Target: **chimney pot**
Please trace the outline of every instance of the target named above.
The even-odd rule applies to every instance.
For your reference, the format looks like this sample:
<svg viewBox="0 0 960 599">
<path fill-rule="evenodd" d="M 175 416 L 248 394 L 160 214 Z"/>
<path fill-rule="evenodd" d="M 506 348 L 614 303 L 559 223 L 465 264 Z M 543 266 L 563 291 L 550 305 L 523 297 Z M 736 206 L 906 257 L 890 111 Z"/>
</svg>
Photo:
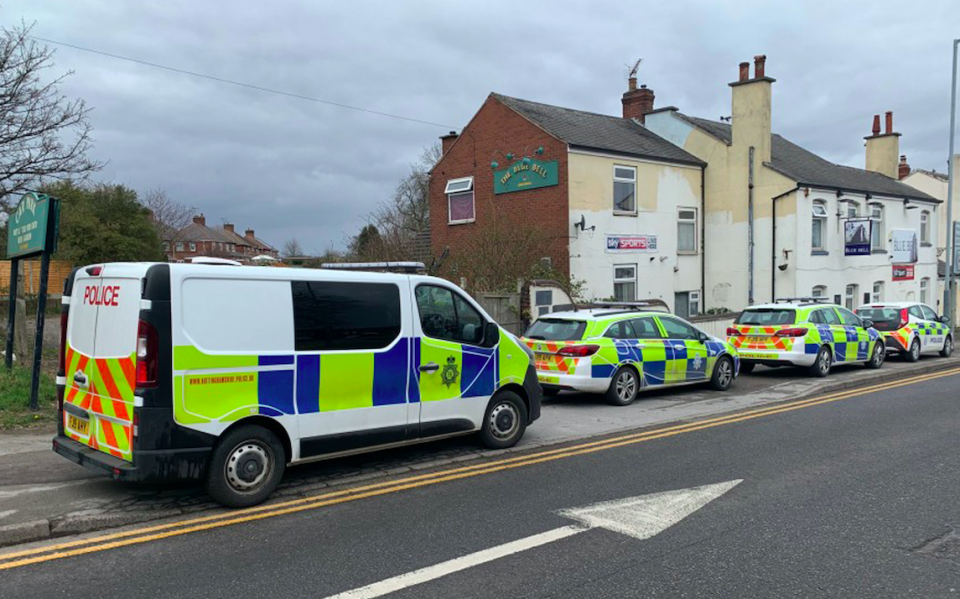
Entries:
<svg viewBox="0 0 960 599">
<path fill-rule="evenodd" d="M 457 139 L 460 135 L 455 131 L 450 131 L 448 134 L 440 137 L 441 141 L 441 155 L 447 155 L 448 151 L 453 144 Z"/>
<path fill-rule="evenodd" d="M 749 79 L 749 62 L 740 62 L 739 65 L 739 81 L 745 81 Z"/>
<path fill-rule="evenodd" d="M 637 89 L 637 79 L 634 75 L 633 77 L 629 77 L 628 82 L 628 91 L 633 91 Z"/>
<path fill-rule="evenodd" d="M 909 164 L 907 163 L 907 159 L 906 155 L 900 155 L 900 161 L 898 167 L 898 178 L 902 179 L 909 175 L 911 171 Z"/>
<path fill-rule="evenodd" d="M 758 55 L 754 57 L 755 69 L 755 78 L 761 78 L 765 77 L 765 65 L 766 55 Z"/>
<path fill-rule="evenodd" d="M 889 134 L 893 133 L 893 112 L 888 110 L 885 114 L 885 133 Z"/>
<path fill-rule="evenodd" d="M 880 119 L 880 115 L 874 115 L 872 130 L 872 135 L 876 136 L 880 134 L 881 132 Z"/>
</svg>

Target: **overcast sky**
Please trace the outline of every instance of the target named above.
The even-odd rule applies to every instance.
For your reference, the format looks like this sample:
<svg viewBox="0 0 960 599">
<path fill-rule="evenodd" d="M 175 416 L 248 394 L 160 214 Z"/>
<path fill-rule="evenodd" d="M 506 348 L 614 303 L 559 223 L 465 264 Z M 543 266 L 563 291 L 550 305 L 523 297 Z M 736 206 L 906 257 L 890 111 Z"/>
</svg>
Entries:
<svg viewBox="0 0 960 599">
<path fill-rule="evenodd" d="M 761 2 L 682 2 L 380 2 L 120 1 L 4 0 L 0 9 L 3 24 L 36 21 L 34 35 L 160 64 L 440 124 L 426 125 L 245 89 L 66 48 L 57 49 L 55 71 L 75 71 L 62 90 L 94 107 L 95 158 L 109 163 L 97 178 L 145 190 L 158 187 L 206 214 L 208 223 L 233 222 L 277 246 L 295 236 L 308 252 L 343 246 L 378 203 L 388 200 L 395 185 L 421 151 L 449 129 L 463 127 L 491 92 L 618 116 L 628 63 L 642 56 L 640 80 L 656 91 L 656 106 L 675 105 L 688 114 L 714 119 L 730 113 L 730 82 L 737 77 L 737 63 L 767 54 L 767 75 L 774 77 L 773 130 L 835 162 L 863 167 L 863 137 L 870 133 L 872 114 L 893 110 L 902 150 L 913 167 L 947 169 L 951 40 L 960 36 L 960 2 Z"/>
</svg>

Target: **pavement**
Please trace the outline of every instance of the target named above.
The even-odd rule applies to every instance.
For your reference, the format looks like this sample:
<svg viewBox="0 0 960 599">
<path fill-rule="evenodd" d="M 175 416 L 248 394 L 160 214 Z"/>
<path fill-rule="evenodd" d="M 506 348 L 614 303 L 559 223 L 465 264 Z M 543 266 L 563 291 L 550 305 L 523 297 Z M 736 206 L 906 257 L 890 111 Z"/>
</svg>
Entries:
<svg viewBox="0 0 960 599">
<path fill-rule="evenodd" d="M 290 502 L 273 510 L 167 532 L 148 531 L 125 541 L 116 535 L 66 546 L 20 550 L 20 557 L 0 556 L 3 595 L 24 599 L 55 596 L 148 598 L 347 597 L 443 598 L 448 597 L 688 597 L 836 597 L 849 598 L 956 597 L 960 588 L 960 505 L 955 499 L 960 480 L 958 374 L 945 373 L 905 386 L 771 408 L 762 414 L 731 416 L 706 427 L 701 424 L 609 439 L 599 450 L 594 443 L 566 444 L 562 453 L 506 468 L 502 458 L 487 461 L 483 470 L 454 477 L 451 469 L 439 471 L 431 481 L 416 483 L 401 475 L 379 494 L 359 486 L 353 496 L 327 499 L 297 508 Z M 690 507 L 691 498 L 717 487 L 722 490 Z"/>
<path fill-rule="evenodd" d="M 529 428 L 520 445 L 507 451 L 483 450 L 472 436 L 304 465 L 289 469 L 273 501 L 309 496 L 323 489 L 335 489 L 413 472 L 422 472 L 451 464 L 469 463 L 504 455 L 520 454 L 536 449 L 614 433 L 703 418 L 789 400 L 898 379 L 925 372 L 960 367 L 960 356 L 947 359 L 930 356 L 913 365 L 891 359 L 877 372 L 858 366 L 839 366 L 825 379 L 810 378 L 793 369 L 758 367 L 752 374 L 740 376 L 729 392 L 717 392 L 702 385 L 645 392 L 635 404 L 625 407 L 608 406 L 597 396 L 565 393 L 545 401 L 541 418 Z M 0 547 L 158 520 L 224 512 L 199 487 L 182 485 L 150 486 L 117 483 L 67 461 L 50 451 L 51 432 L 0 435 Z"/>
</svg>

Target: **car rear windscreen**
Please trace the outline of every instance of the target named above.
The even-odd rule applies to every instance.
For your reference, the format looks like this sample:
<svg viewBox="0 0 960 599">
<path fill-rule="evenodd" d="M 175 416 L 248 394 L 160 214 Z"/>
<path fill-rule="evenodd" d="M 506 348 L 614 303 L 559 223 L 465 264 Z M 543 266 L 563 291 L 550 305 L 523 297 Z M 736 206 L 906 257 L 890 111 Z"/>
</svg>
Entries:
<svg viewBox="0 0 960 599">
<path fill-rule="evenodd" d="M 743 311 L 736 321 L 736 324 L 755 326 L 778 326 L 795 324 L 796 318 L 796 313 L 793 309 L 761 308 L 759 309 L 750 309 Z"/>
<path fill-rule="evenodd" d="M 530 339 L 553 341 L 563 341 L 578 340 L 582 338 L 586 326 L 586 322 L 573 320 L 559 319 L 540 319 L 532 324 L 524 336 Z"/>
<path fill-rule="evenodd" d="M 876 329 L 882 331 L 891 331 L 899 329 L 901 318 L 899 309 L 892 307 L 873 307 L 871 308 L 861 308 L 856 311 L 857 315 L 863 318 L 872 320 Z"/>
</svg>

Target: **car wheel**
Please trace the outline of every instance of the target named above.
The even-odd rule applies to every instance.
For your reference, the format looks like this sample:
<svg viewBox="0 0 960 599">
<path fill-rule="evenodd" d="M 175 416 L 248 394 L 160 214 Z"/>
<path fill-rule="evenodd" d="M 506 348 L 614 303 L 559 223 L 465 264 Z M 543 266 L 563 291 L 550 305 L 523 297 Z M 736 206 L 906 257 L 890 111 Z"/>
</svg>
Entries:
<svg viewBox="0 0 960 599">
<path fill-rule="evenodd" d="M 745 362 L 741 360 L 739 372 L 742 374 L 748 374 L 753 372 L 755 368 L 756 364 L 752 362 Z"/>
<path fill-rule="evenodd" d="M 611 405 L 624 406 L 631 404 L 636 398 L 641 387 L 641 382 L 637 370 L 631 366 L 622 366 L 617 370 L 612 379 L 610 386 L 605 395 L 607 400 Z"/>
<path fill-rule="evenodd" d="M 734 378 L 734 364 L 733 359 L 728 356 L 721 356 L 716 362 L 711 379 L 711 384 L 714 389 L 721 391 L 729 390 Z"/>
<path fill-rule="evenodd" d="M 527 423 L 527 409 L 521 397 L 512 391 L 502 391 L 492 398 L 486 411 L 480 434 L 483 444 L 487 447 L 493 449 L 503 449 L 511 447 L 517 444 L 524 434 Z"/>
<path fill-rule="evenodd" d="M 950 357 L 953 351 L 953 343 L 952 336 L 947 336 L 945 340 L 943 348 L 940 352 L 940 356 L 945 357 Z"/>
<path fill-rule="evenodd" d="M 811 375 L 815 377 L 824 377 L 829 374 L 832 364 L 832 354 L 829 345 L 823 345 L 818 353 L 814 364 L 810 366 L 808 370 Z"/>
<path fill-rule="evenodd" d="M 911 343 L 909 348 L 904 357 L 905 361 L 912 363 L 916 362 L 920 359 L 921 355 L 921 348 L 919 340 L 915 338 Z"/>
<path fill-rule="evenodd" d="M 874 350 L 870 360 L 866 363 L 866 367 L 870 369 L 878 369 L 882 366 L 885 359 L 885 349 L 881 341 L 874 344 Z"/>
<path fill-rule="evenodd" d="M 211 497 L 224 506 L 238 508 L 256 505 L 266 500 L 275 489 L 283 475 L 286 463 L 285 450 L 276 435 L 263 427 L 248 425 L 231 431 L 221 439 L 213 453 L 209 466 L 206 488 Z"/>
</svg>

